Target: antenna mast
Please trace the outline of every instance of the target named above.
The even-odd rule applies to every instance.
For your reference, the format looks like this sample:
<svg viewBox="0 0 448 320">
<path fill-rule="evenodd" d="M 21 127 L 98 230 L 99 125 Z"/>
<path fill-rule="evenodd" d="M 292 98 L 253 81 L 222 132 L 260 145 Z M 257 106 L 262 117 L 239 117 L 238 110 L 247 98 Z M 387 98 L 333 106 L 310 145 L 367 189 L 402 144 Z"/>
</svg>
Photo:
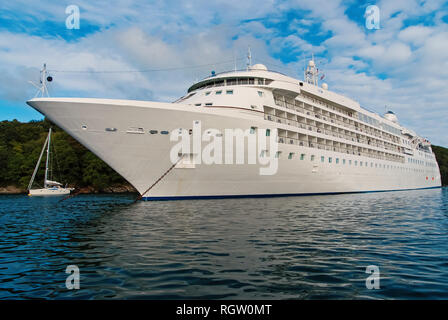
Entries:
<svg viewBox="0 0 448 320">
<path fill-rule="evenodd" d="M 310 61 L 309 60 L 308 65 L 304 73 L 304 78 L 305 82 L 313 85 L 318 86 L 318 70 L 316 67 L 314 59 L 314 55 L 312 55 L 312 57 Z"/>
<path fill-rule="evenodd" d="M 248 46 L 248 50 L 247 57 L 248 61 L 247 62 L 247 70 L 249 70 L 251 65 L 252 65 L 252 59 L 250 46 Z"/>
<path fill-rule="evenodd" d="M 36 97 L 40 95 L 42 97 L 49 97 L 49 94 L 47 86 L 47 82 L 51 82 L 53 80 L 52 76 L 49 75 L 47 70 L 46 67 L 46 63 L 44 63 L 42 68 L 40 72 L 40 76 L 39 85 L 35 84 L 34 82 L 30 81 L 28 82 L 30 83 L 38 89 L 38 90 L 35 96 Z"/>
</svg>

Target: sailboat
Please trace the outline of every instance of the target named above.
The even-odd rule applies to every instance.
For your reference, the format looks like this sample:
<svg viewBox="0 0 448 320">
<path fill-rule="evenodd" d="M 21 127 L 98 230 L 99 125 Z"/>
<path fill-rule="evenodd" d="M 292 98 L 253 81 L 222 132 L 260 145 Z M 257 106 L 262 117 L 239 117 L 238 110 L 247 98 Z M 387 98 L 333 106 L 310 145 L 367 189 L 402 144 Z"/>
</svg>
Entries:
<svg viewBox="0 0 448 320">
<path fill-rule="evenodd" d="M 49 172 L 51 172 L 49 168 L 50 162 L 50 153 L 51 135 L 52 131 L 50 127 L 50 129 L 45 142 L 41 152 L 39 158 L 28 186 L 29 196 L 55 196 L 68 195 L 74 188 L 67 188 L 62 186 L 62 184 L 56 181 L 49 180 Z M 34 182 L 35 177 L 41 162 L 45 148 L 47 153 L 46 162 L 45 174 L 44 183 L 44 188 L 38 189 L 31 189 Z"/>
</svg>

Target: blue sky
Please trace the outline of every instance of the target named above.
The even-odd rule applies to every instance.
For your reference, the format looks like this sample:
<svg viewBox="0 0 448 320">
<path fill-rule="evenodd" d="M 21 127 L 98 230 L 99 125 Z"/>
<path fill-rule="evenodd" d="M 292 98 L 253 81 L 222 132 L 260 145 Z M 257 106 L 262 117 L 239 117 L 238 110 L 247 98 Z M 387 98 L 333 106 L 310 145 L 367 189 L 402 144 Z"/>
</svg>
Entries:
<svg viewBox="0 0 448 320">
<path fill-rule="evenodd" d="M 244 68 L 247 46 L 251 48 L 254 63 L 264 63 L 271 69 L 282 72 L 297 78 L 302 78 L 304 62 L 314 53 L 330 89 L 359 101 L 363 107 L 383 114 L 385 108 L 394 110 L 403 125 L 408 126 L 434 143 L 448 147 L 448 2 L 435 0 L 347 1 L 302 0 L 298 1 L 232 1 L 136 1 L 76 0 L 68 2 L 12 0 L 1 4 L 0 14 L 0 120 L 15 119 L 26 121 L 43 117 L 26 105 L 25 101 L 34 96 L 36 90 L 27 81 L 37 81 L 40 68 L 45 61 L 55 80 L 50 87 L 50 95 L 57 96 L 99 97 L 172 101 L 182 95 L 193 82 L 210 74 L 211 70 L 220 71 L 233 69 L 235 59 L 239 68 Z M 376 5 L 380 10 L 380 29 L 367 30 L 364 16 L 367 5 Z M 80 30 L 67 30 L 65 7 L 72 4 L 80 8 Z M 159 70 L 150 72 L 101 73 L 97 71 L 118 71 L 122 70 Z M 65 71 L 90 71 L 73 73 Z"/>
</svg>

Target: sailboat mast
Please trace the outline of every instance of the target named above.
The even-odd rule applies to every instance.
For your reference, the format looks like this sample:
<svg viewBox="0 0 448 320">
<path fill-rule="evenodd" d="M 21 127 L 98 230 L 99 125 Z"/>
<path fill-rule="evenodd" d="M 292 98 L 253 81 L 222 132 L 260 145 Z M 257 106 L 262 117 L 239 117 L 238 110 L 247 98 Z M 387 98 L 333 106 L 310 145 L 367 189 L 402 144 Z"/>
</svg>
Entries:
<svg viewBox="0 0 448 320">
<path fill-rule="evenodd" d="M 48 187 L 47 186 L 48 174 L 49 164 L 50 152 L 51 134 L 51 127 L 49 130 L 48 140 L 47 151 L 46 166 L 45 173 L 44 188 Z"/>
<path fill-rule="evenodd" d="M 48 134 L 47 137 L 43 146 L 37 163 L 35 168 L 31 179 L 28 186 L 28 190 L 31 190 L 32 186 L 33 183 L 37 172 L 46 146 L 49 138 Z"/>
</svg>

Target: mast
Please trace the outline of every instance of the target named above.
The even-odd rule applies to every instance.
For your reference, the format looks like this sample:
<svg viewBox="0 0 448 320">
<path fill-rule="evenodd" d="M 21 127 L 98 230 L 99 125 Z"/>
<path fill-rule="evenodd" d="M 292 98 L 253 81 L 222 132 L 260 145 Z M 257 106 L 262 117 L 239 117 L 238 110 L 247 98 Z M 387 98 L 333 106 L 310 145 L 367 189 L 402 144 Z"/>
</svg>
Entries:
<svg viewBox="0 0 448 320">
<path fill-rule="evenodd" d="M 249 70 L 252 65 L 252 58 L 250 46 L 248 46 L 247 61 L 247 70 Z"/>
<path fill-rule="evenodd" d="M 309 60 L 308 65 L 304 73 L 305 82 L 313 85 L 318 86 L 318 70 L 315 63 L 314 59 L 314 55 L 313 54 L 311 60 Z"/>
<path fill-rule="evenodd" d="M 31 190 L 32 185 L 34 181 L 35 177 L 39 167 L 43 154 L 49 138 L 48 134 L 44 144 L 39 157 L 38 161 L 36 165 L 32 176 L 28 186 L 28 190 Z"/>
<path fill-rule="evenodd" d="M 35 87 L 38 89 L 38 90 L 35 96 L 36 97 L 40 95 L 41 97 L 45 97 L 45 96 L 49 97 L 49 91 L 48 93 L 47 83 L 53 81 L 53 77 L 49 75 L 45 62 L 40 72 L 40 75 L 39 84 L 35 84 L 35 83 L 31 81 L 27 81 L 30 83 Z"/>
<path fill-rule="evenodd" d="M 48 187 L 47 186 L 48 172 L 49 163 L 50 153 L 51 133 L 51 128 L 49 129 L 48 140 L 47 150 L 46 167 L 45 171 L 44 188 Z"/>
</svg>

